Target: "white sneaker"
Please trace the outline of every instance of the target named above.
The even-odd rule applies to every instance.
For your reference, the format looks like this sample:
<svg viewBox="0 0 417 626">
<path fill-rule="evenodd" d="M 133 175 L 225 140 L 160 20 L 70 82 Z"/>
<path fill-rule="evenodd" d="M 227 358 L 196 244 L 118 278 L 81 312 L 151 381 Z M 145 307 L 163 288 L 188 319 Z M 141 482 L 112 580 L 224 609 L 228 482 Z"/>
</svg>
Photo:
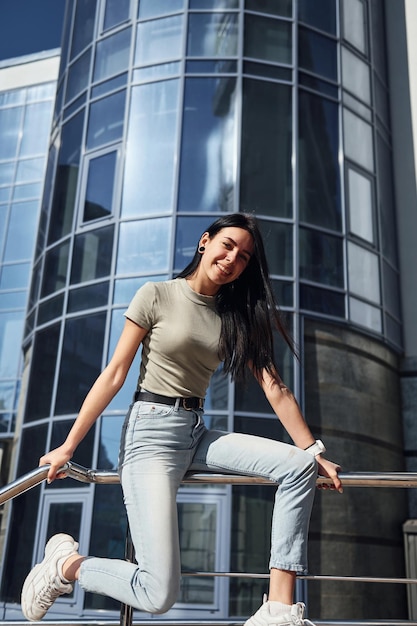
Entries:
<svg viewBox="0 0 417 626">
<path fill-rule="evenodd" d="M 21 596 L 21 605 L 24 616 L 30 621 L 37 621 L 43 618 L 48 610 L 60 595 L 71 593 L 73 589 L 73 584 L 62 577 L 62 563 L 70 556 L 77 553 L 78 547 L 78 543 L 69 535 L 61 533 L 53 536 L 47 543 L 45 549 L 45 555 L 43 561 L 35 566 L 28 575 L 23 586 Z"/>
<path fill-rule="evenodd" d="M 314 626 L 314 624 L 308 620 L 303 618 L 305 607 L 303 603 L 299 602 L 291 606 L 290 612 L 279 615 L 271 615 L 269 602 L 267 600 L 258 610 L 255 614 L 246 621 L 244 626 Z"/>
</svg>

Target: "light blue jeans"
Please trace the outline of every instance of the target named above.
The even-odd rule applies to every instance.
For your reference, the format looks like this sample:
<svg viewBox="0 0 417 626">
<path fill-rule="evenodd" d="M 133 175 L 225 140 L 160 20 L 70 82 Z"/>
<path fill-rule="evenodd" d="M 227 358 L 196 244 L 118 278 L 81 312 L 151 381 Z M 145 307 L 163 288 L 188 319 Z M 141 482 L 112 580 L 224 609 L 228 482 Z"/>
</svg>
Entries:
<svg viewBox="0 0 417 626">
<path fill-rule="evenodd" d="M 124 424 L 122 436 L 119 469 L 125 504 L 138 565 L 115 559 L 89 557 L 82 563 L 79 581 L 84 590 L 112 597 L 139 610 L 155 613 L 163 613 L 170 609 L 178 597 L 181 573 L 176 495 L 185 473 L 189 470 L 208 471 L 260 476 L 280 484 L 276 492 L 272 524 L 270 567 L 305 573 L 307 565 L 307 534 L 315 490 L 317 467 L 314 457 L 292 445 L 251 435 L 207 430 L 203 423 L 203 410 L 189 411 L 171 406 L 139 401 L 131 406 Z"/>
</svg>

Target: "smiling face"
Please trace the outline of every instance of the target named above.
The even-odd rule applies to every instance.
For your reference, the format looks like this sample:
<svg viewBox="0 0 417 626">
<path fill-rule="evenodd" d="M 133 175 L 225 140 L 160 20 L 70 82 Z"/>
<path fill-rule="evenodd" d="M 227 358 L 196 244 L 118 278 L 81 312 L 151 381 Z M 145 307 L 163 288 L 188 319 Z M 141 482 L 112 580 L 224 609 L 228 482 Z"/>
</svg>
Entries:
<svg viewBox="0 0 417 626">
<path fill-rule="evenodd" d="M 200 263 L 190 282 L 191 286 L 200 293 L 208 295 L 215 295 L 221 286 L 232 282 L 238 278 L 246 268 L 253 253 L 254 245 L 252 235 L 247 231 L 238 227 L 225 227 L 211 238 L 207 232 L 201 237 L 199 246 L 205 246 Z"/>
</svg>

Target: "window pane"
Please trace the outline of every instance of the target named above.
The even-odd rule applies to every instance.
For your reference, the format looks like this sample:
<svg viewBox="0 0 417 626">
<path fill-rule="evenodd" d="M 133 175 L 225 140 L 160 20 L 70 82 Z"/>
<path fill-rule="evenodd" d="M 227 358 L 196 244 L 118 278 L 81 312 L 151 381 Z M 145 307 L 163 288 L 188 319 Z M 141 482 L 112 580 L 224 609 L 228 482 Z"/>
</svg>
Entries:
<svg viewBox="0 0 417 626">
<path fill-rule="evenodd" d="M 38 326 L 39 326 L 61 316 L 63 311 L 64 294 L 60 294 L 40 304 L 38 310 L 37 322 Z"/>
<path fill-rule="evenodd" d="M 171 219 L 160 218 L 160 219 L 137 221 L 139 222 L 127 222 L 120 225 L 119 247 L 117 265 L 117 274 L 147 273 L 151 274 L 159 272 L 167 272 L 169 259 L 170 243 L 170 231 Z"/>
<path fill-rule="evenodd" d="M 368 300 L 380 303 L 380 279 L 378 257 L 374 254 L 351 242 L 348 242 L 348 263 L 349 289 L 351 293 L 354 293 Z"/>
<path fill-rule="evenodd" d="M 260 3 L 259 0 L 245 0 L 245 9 L 255 12 L 267 13 L 273 15 L 279 15 L 285 17 L 292 17 L 292 0 L 263 0 Z M 199 2 L 199 0 L 194 0 L 195 3 Z M 237 7 L 238 5 L 237 1 L 236 3 Z"/>
<path fill-rule="evenodd" d="M 285 85 L 244 78 L 243 90 L 240 195 L 240 207 L 242 211 L 255 211 L 262 214 L 283 217 L 292 217 L 292 167 L 291 163 L 292 147 L 292 132 L 290 120 L 292 116 L 292 88 Z"/>
<path fill-rule="evenodd" d="M 343 112 L 345 150 L 346 156 L 370 171 L 374 172 L 374 159 L 372 133 L 372 127 L 357 116 L 346 109 Z"/>
<path fill-rule="evenodd" d="M 348 171 L 348 183 L 349 203 L 350 231 L 354 234 L 370 242 L 374 242 L 372 184 L 371 180 L 354 170 L 349 168 Z"/>
<path fill-rule="evenodd" d="M 25 108 L 25 114 L 20 147 L 20 157 L 25 156 L 30 156 L 39 154 L 43 155 L 46 153 L 49 141 L 50 130 L 52 115 L 52 101 L 48 101 L 30 105 Z"/>
<path fill-rule="evenodd" d="M 344 293 L 340 293 L 308 285 L 300 284 L 300 307 L 304 310 L 313 311 L 327 315 L 343 318 L 345 317 L 345 297 Z"/>
<path fill-rule="evenodd" d="M 383 262 L 383 288 L 385 309 L 392 315 L 398 319 L 401 319 L 401 302 L 399 284 L 399 276 L 387 262 Z"/>
<path fill-rule="evenodd" d="M 93 220 L 111 215 L 113 208 L 113 196 L 115 169 L 117 156 L 117 152 L 115 151 L 90 160 L 88 167 L 88 174 L 85 200 L 84 205 L 83 221 L 87 222 Z"/>
<path fill-rule="evenodd" d="M 131 216 L 150 213 L 172 211 L 176 165 L 173 156 L 177 152 L 178 130 L 179 83 L 176 79 L 154 83 L 133 88 L 128 127 L 128 138 L 123 189 L 122 216 Z"/>
<path fill-rule="evenodd" d="M 49 417 L 51 409 L 51 400 L 55 377 L 57 352 L 60 332 L 60 324 L 56 324 L 41 331 L 38 331 L 35 336 L 30 375 L 24 421 L 27 422 Z"/>
<path fill-rule="evenodd" d="M 94 34 L 95 15 L 96 11 L 97 0 L 77 0 L 76 10 L 73 31 L 73 37 L 71 51 L 71 59 L 78 55 L 80 51 L 92 41 Z"/>
<path fill-rule="evenodd" d="M 298 17 L 300 21 L 323 31 L 336 35 L 336 0 L 321 0 L 318 2 L 311 2 L 311 0 L 298 0 Z"/>
<path fill-rule="evenodd" d="M 149 21 L 149 22 L 138 23 L 137 30 L 135 60 L 135 64 L 143 65 L 159 63 L 168 60 L 181 58 L 182 52 L 183 15 L 177 15 L 172 17 Z"/>
<path fill-rule="evenodd" d="M 4 312 L 0 312 L 0 378 L 15 378 L 19 375 L 18 368 L 21 353 L 20 346 L 22 342 L 23 330 L 23 312 L 14 312 L 10 313 Z"/>
<path fill-rule="evenodd" d="M 189 14 L 188 29 L 187 56 L 194 56 L 225 57 L 237 55 L 237 38 L 238 34 L 237 19 L 237 14 L 225 13 L 205 13 L 194 14 Z"/>
<path fill-rule="evenodd" d="M 76 236 L 74 246 L 72 261 L 71 278 L 70 282 L 73 284 L 84 282 L 107 276 L 110 272 L 112 256 L 114 226 L 110 226 Z"/>
<path fill-rule="evenodd" d="M 107 305 L 108 301 L 109 283 L 104 281 L 103 283 L 95 284 L 84 287 L 73 289 L 69 292 L 67 309 L 69 313 L 79 312 L 86 309 L 103 307 Z"/>
<path fill-rule="evenodd" d="M 22 160 L 18 162 L 16 176 L 16 183 L 28 182 L 31 181 L 42 180 L 43 178 L 45 167 L 45 157 L 32 159 Z"/>
<path fill-rule="evenodd" d="M 268 259 L 269 269 L 271 274 L 292 276 L 293 272 L 293 232 L 292 225 L 282 223 L 259 220 L 259 225 L 264 241 L 266 254 Z"/>
<path fill-rule="evenodd" d="M 168 280 L 168 275 L 159 275 L 157 276 L 146 276 L 139 278 L 134 278 L 120 279 L 115 281 L 114 285 L 113 300 L 113 304 L 122 305 L 128 305 L 136 292 L 146 281 Z"/>
<path fill-rule="evenodd" d="M 317 231 L 304 228 L 300 228 L 299 234 L 300 260 L 300 278 L 336 287 L 344 287 L 343 257 L 343 242 L 342 238 L 329 235 Z"/>
<path fill-rule="evenodd" d="M 366 23 L 365 6 L 362 0 L 343 0 L 342 5 L 343 27 L 343 35 L 351 44 L 364 54 L 366 53 Z"/>
<path fill-rule="evenodd" d="M 252 15 L 245 15 L 244 52 L 245 56 L 277 63 L 291 64 L 292 60 L 292 28 L 291 23 Z"/>
<path fill-rule="evenodd" d="M 354 298 L 350 298 L 349 302 L 350 304 L 350 317 L 351 321 L 365 327 L 377 332 L 382 332 L 382 322 L 380 309 L 358 300 Z"/>
<path fill-rule="evenodd" d="M 320 75 L 335 81 L 337 80 L 337 45 L 336 41 L 305 28 L 299 27 L 299 34 L 298 51 L 299 57 L 299 67 L 312 73 Z"/>
<path fill-rule="evenodd" d="M 104 19 L 104 30 L 111 28 L 127 20 L 129 17 L 130 0 L 106 0 L 106 5 Z"/>
<path fill-rule="evenodd" d="M 0 135 L 1 139 L 0 146 L 0 160 L 13 159 L 16 155 L 18 142 L 21 129 L 22 119 L 23 107 L 15 107 L 17 108 L 12 108 L 0 110 Z"/>
<path fill-rule="evenodd" d="M 69 244 L 70 243 L 66 242 L 48 251 L 46 255 L 43 276 L 43 281 L 41 293 L 41 297 L 44 297 L 66 286 L 66 277 L 68 264 Z"/>
<path fill-rule="evenodd" d="M 59 374 L 55 411 L 57 415 L 77 413 L 91 386 L 101 371 L 106 313 L 101 313 L 67 320 L 66 322 Z"/>
<path fill-rule="evenodd" d="M 211 220 L 207 217 L 179 217 L 177 221 L 176 237 L 175 242 L 175 254 L 174 267 L 176 272 L 180 272 L 191 262 L 197 247 L 200 237 L 210 224 Z"/>
<path fill-rule="evenodd" d="M 381 234 L 381 245 L 383 254 L 391 263 L 394 267 L 398 266 L 397 250 L 396 223 L 394 208 L 395 204 L 394 197 L 394 192 L 392 162 L 392 157 L 391 150 L 378 132 L 376 139 L 377 153 L 377 161 L 379 188 L 379 204 L 381 224 L 380 230 Z"/>
<path fill-rule="evenodd" d="M 186 78 L 182 147 L 181 154 L 178 211 L 232 211 L 234 202 L 236 159 L 236 78 Z"/>
<path fill-rule="evenodd" d="M 0 274 L 0 289 L 4 290 L 7 289 L 12 289 L 27 288 L 29 281 L 29 273 L 32 266 L 28 263 L 18 263 L 20 264 L 3 265 Z"/>
<path fill-rule="evenodd" d="M 18 200 L 24 200 L 34 198 L 40 198 L 41 193 L 42 189 L 42 184 L 40 181 L 39 183 L 35 183 L 23 185 L 19 185 L 14 188 L 13 196 L 13 200 L 17 201 Z"/>
<path fill-rule="evenodd" d="M 10 200 L 12 187 L 4 187 L 0 188 L 0 203 L 6 203 Z M 4 164 L 0 164 L 0 185 L 2 181 L 2 176 L 4 169 Z M 15 163 L 11 164 L 10 163 L 12 172 L 11 173 L 13 176 L 14 164 Z M 8 165 L 10 164 L 6 164 L 6 168 Z M 1 228 L 0 231 L 2 230 Z"/>
<path fill-rule="evenodd" d="M 92 51 L 90 47 L 74 64 L 70 66 L 68 73 L 67 85 L 65 101 L 67 103 L 73 99 L 85 89 L 86 89 L 88 84 L 90 71 L 90 64 Z"/>
<path fill-rule="evenodd" d="M 140 0 L 139 5 L 138 17 L 142 19 L 146 19 L 157 16 L 177 12 L 183 10 L 184 6 L 184 0 Z"/>
<path fill-rule="evenodd" d="M 13 292 L 0 292 L 0 310 L 22 309 L 25 308 L 26 303 L 27 291 L 18 291 L 14 290 Z M 1 405 L 0 408 L 1 411 Z"/>
<path fill-rule="evenodd" d="M 84 119 L 84 114 L 81 112 L 62 127 L 61 142 L 56 176 L 49 231 L 48 244 L 71 232 L 72 226 L 75 198 L 79 168 L 80 153 L 82 142 L 82 135 Z"/>
<path fill-rule="evenodd" d="M 370 71 L 368 66 L 359 58 L 344 47 L 342 47 L 342 81 L 343 87 L 350 91 L 360 99 L 368 104 L 372 103 L 371 102 Z"/>
<path fill-rule="evenodd" d="M 10 412 L 13 410 L 14 402 L 14 398 L 15 384 L 11 382 L 5 383 L 1 382 L 0 385 L 0 405 L 1 411 L 6 411 Z M 0 422 L 3 420 L 0 416 Z M 0 426 L 0 431 L 3 430 Z"/>
<path fill-rule="evenodd" d="M 98 81 L 103 80 L 126 70 L 128 65 L 130 49 L 131 28 L 120 31 L 120 32 L 97 43 L 96 50 L 96 54 L 93 80 Z"/>
<path fill-rule="evenodd" d="M 299 130 L 299 180 L 298 184 L 300 219 L 309 223 L 336 230 L 342 230 L 339 155 L 339 135 L 338 130 L 339 124 L 338 105 L 323 98 L 300 90 L 299 95 L 299 116 L 298 120 Z"/>
<path fill-rule="evenodd" d="M 124 90 L 119 92 L 91 104 L 88 127 L 87 142 L 87 149 L 95 148 L 101 145 L 118 140 L 122 137 L 125 108 L 126 91 Z"/>
<path fill-rule="evenodd" d="M 28 202 L 12 204 L 9 219 L 4 257 L 4 261 L 15 261 L 21 259 L 32 259 L 34 246 L 35 243 L 34 238 L 38 219 L 39 207 L 39 202 Z"/>
</svg>

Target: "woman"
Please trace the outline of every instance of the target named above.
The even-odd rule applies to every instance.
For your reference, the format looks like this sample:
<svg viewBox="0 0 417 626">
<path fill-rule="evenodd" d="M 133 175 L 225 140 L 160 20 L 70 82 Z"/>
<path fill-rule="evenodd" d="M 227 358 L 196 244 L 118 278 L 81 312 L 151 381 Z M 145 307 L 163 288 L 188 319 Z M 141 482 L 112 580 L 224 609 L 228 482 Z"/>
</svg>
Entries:
<svg viewBox="0 0 417 626">
<path fill-rule="evenodd" d="M 138 565 L 119 560 L 81 556 L 77 551 L 78 545 L 70 535 L 59 534 L 50 539 L 45 549 L 45 558 L 28 576 L 22 589 L 22 611 L 29 620 L 40 620 L 58 596 L 72 591 L 72 583 L 77 580 L 86 591 L 107 595 L 143 611 L 163 614 L 176 602 L 180 583 L 180 561 L 176 503 L 176 494 L 186 471 L 197 470 L 262 476 L 278 483 L 273 518 L 268 601 L 245 623 L 250 626 L 273 624 L 303 624 L 304 604 L 293 604 L 296 573 L 306 573 L 306 542 L 317 472 L 329 478 L 329 486 L 340 491 L 339 466 L 325 459 L 323 443 L 315 441 L 292 394 L 279 377 L 273 359 L 273 327 L 277 327 L 287 342 L 291 342 L 279 318 L 271 289 L 263 243 L 254 217 L 239 213 L 222 216 L 201 237 L 193 260 L 177 279 L 164 282 L 145 284 L 136 294 L 126 312 L 125 326 L 112 358 L 91 389 L 64 443 L 40 459 L 40 465 L 49 464 L 48 481 L 54 480 L 60 467 L 72 458 L 76 448 L 122 386 L 139 346 L 143 344 L 138 388 L 123 427 L 119 465 L 120 478 Z M 206 430 L 203 420 L 203 400 L 211 376 L 222 360 L 226 372 L 238 380 L 249 369 L 258 381 L 273 409 L 294 442 L 295 446 L 255 436 Z"/>
</svg>

